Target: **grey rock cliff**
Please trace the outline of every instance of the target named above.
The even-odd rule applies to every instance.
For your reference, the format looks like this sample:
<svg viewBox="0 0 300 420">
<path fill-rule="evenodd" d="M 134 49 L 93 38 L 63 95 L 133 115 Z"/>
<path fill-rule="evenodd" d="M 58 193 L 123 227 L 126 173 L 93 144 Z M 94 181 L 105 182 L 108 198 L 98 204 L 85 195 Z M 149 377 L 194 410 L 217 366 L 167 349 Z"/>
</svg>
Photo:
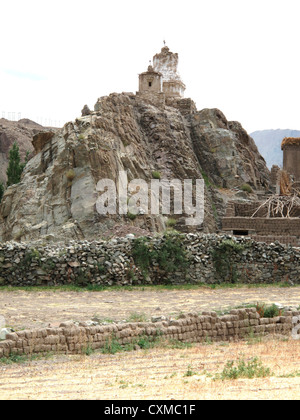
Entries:
<svg viewBox="0 0 300 420">
<path fill-rule="evenodd" d="M 127 215 L 101 216 L 97 213 L 95 204 L 98 196 L 96 186 L 99 180 L 106 178 L 117 181 L 120 171 L 127 171 L 129 181 L 136 178 L 151 181 L 155 170 L 164 179 L 200 179 L 205 172 L 216 185 L 232 188 L 247 182 L 257 189 L 265 188 L 269 181 L 269 172 L 253 141 L 238 123 L 229 123 L 219 110 L 180 112 L 180 106 L 156 106 L 135 94 L 110 94 L 98 100 L 94 111 L 71 122 L 55 133 L 39 133 L 34 137 L 35 155 L 27 164 L 20 184 L 11 187 L 6 191 L 0 207 L 0 241 L 14 240 L 28 240 L 41 238 L 70 239 L 96 238 L 131 232 L 139 234 L 159 232 L 165 229 L 166 217 L 142 214 L 131 220 Z M 217 216 L 213 210 L 216 202 L 223 202 L 218 193 L 206 188 L 204 232 L 214 232 L 217 228 Z M 184 229 L 183 219 L 178 217 L 176 229 Z"/>
</svg>

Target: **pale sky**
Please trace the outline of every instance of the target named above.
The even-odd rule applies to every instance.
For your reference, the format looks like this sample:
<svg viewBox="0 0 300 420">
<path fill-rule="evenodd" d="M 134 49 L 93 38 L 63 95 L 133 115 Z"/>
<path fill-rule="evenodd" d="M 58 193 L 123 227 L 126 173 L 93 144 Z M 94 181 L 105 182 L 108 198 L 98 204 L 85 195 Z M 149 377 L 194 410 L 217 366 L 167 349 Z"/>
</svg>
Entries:
<svg viewBox="0 0 300 420">
<path fill-rule="evenodd" d="M 98 98 L 114 92 L 136 92 L 138 88 L 138 74 L 146 70 L 150 60 L 163 46 L 164 39 L 171 51 L 179 53 L 179 72 L 187 88 L 185 97 L 191 97 L 199 110 L 206 108 L 219 108 L 229 120 L 239 121 L 248 132 L 265 129 L 300 129 L 299 109 L 300 103 L 299 13 L 300 9 L 300 0 L 184 0 L 105 0 L 51 0 L 17 0 L 9 1 L 0 0 L 1 23 L 0 28 L 1 44 L 0 53 L 0 119 L 3 112 L 21 112 L 21 116 L 35 120 L 41 118 L 67 122 L 81 115 L 81 110 L 86 103 L 92 110 Z"/>
</svg>

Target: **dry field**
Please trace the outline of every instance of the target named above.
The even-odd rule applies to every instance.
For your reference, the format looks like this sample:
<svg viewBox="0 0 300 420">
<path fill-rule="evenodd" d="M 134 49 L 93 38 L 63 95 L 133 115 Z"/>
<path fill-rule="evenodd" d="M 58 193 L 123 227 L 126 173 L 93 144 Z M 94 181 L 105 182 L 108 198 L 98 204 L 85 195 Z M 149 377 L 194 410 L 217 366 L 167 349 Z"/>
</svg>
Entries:
<svg viewBox="0 0 300 420">
<path fill-rule="evenodd" d="M 56 356 L 19 363 L 7 364 L 0 363 L 0 400 L 28 399 L 57 400 L 91 399 L 106 400 L 149 400 L 258 399 L 300 399 L 300 340 L 273 338 L 237 343 L 226 343 L 195 345 L 189 348 L 157 347 L 152 349 L 112 354 L 93 353 L 89 356 Z M 221 289 L 197 288 L 189 290 L 160 290 L 153 288 L 145 290 L 92 292 L 0 290 L 0 314 L 6 318 L 8 324 L 18 329 L 25 328 L 34 328 L 50 325 L 57 326 L 60 322 L 70 320 L 86 320 L 95 315 L 116 320 L 123 319 L 134 313 L 142 313 L 147 316 L 163 314 L 168 315 L 183 312 L 210 310 L 231 307 L 252 302 L 280 303 L 284 305 L 300 306 L 300 288 L 282 288 L 273 286 L 265 288 L 249 288 Z M 265 368 L 270 368 L 271 375 L 264 378 L 225 380 L 215 380 L 215 376 L 222 371 L 227 362 L 241 360 L 248 361 L 257 356 Z"/>
<path fill-rule="evenodd" d="M 160 288 L 155 286 L 142 288 L 137 287 L 132 290 L 124 290 L 108 289 L 96 292 L 86 291 L 66 291 L 58 289 L 44 290 L 40 288 L 34 291 L 0 289 L 0 314 L 6 318 L 7 324 L 15 329 L 25 329 L 51 326 L 55 327 L 68 320 L 85 321 L 95 316 L 101 319 L 120 320 L 126 319 L 133 313 L 144 314 L 148 319 L 153 315 L 176 315 L 181 313 L 198 312 L 209 310 L 222 310 L 239 305 L 260 302 L 271 303 L 279 303 L 285 306 L 293 306 L 298 307 L 300 303 L 300 287 L 293 287 L 289 288 L 275 286 L 261 287 L 241 287 L 212 289 L 204 286 L 191 288 Z"/>
<path fill-rule="evenodd" d="M 48 359 L 34 361 L 23 364 L 0 365 L 1 382 L 0 387 L 0 399 L 5 400 L 15 399 L 54 400 L 73 400 L 77 399 L 100 400 L 173 400 L 193 400 L 252 399 L 277 400 L 281 399 L 296 400 L 300 399 L 300 365 L 299 361 L 300 341 L 270 338 L 257 342 L 248 342 L 196 345 L 186 349 L 158 348 L 118 353 L 114 355 L 95 353 L 89 356 L 58 356 Z M 236 360 L 248 361 L 254 357 L 258 357 L 264 367 L 270 368 L 272 376 L 264 378 L 224 380 L 214 379 L 215 375 L 221 373 L 227 361 Z"/>
</svg>

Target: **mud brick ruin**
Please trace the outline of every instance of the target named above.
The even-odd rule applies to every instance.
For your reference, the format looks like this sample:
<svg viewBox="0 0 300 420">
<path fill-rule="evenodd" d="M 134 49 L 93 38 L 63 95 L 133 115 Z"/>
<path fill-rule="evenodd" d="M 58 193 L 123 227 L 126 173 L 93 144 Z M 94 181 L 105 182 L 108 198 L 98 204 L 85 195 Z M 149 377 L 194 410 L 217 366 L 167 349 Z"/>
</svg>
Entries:
<svg viewBox="0 0 300 420">
<path fill-rule="evenodd" d="M 11 354 L 27 355 L 50 352 L 70 354 L 76 354 L 85 353 L 88 349 L 97 350 L 102 349 L 114 340 L 123 345 L 131 344 L 137 346 L 140 338 L 144 337 L 153 341 L 158 338 L 168 340 L 172 340 L 195 343 L 210 342 L 220 342 L 233 341 L 247 338 L 250 334 L 256 337 L 264 336 L 270 334 L 278 334 L 288 337 L 295 326 L 294 319 L 298 321 L 299 311 L 286 310 L 282 315 L 272 318 L 263 318 L 257 313 L 255 308 L 243 309 L 231 310 L 229 314 L 220 316 L 215 312 L 206 311 L 201 314 L 195 313 L 183 314 L 177 319 L 169 319 L 164 317 L 164 320 L 154 319 L 150 322 L 120 323 L 106 325 L 88 326 L 85 322 L 77 325 L 71 322 L 62 323 L 59 328 L 47 328 L 35 330 L 26 330 L 8 334 L 6 340 L 0 343 L 0 357 L 7 357 Z"/>
<path fill-rule="evenodd" d="M 300 184 L 300 138 L 284 138 L 282 142 L 283 158 L 283 169 L 281 170 L 278 166 L 274 165 L 271 170 L 271 194 L 263 196 L 261 201 L 250 203 L 239 203 L 231 202 L 228 204 L 225 216 L 223 220 L 223 230 L 238 236 L 250 236 L 255 240 L 268 243 L 278 241 L 284 244 L 300 247 L 300 200 L 299 196 Z"/>
</svg>

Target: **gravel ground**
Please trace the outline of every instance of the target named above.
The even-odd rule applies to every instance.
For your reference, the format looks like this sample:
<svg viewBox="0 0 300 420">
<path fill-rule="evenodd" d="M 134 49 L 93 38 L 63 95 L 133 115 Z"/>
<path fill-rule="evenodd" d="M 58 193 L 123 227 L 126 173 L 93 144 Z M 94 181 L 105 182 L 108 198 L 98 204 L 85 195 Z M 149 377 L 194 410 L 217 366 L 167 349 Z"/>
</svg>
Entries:
<svg viewBox="0 0 300 420">
<path fill-rule="evenodd" d="M 131 290 L 108 290 L 97 292 L 68 292 L 58 290 L 54 292 L 48 290 L 31 292 L 18 290 L 14 291 L 0 290 L 0 315 L 4 316 L 8 325 L 16 329 L 38 328 L 50 325 L 55 327 L 64 321 L 72 320 L 79 321 L 86 321 L 95 316 L 101 319 L 120 320 L 127 319 L 131 314 L 138 313 L 150 317 L 154 315 L 172 315 L 194 311 L 199 312 L 206 310 L 221 310 L 247 303 L 263 302 L 268 303 L 279 303 L 283 305 L 300 306 L 300 287 L 285 288 L 279 287 L 267 287 L 255 288 L 239 287 L 231 289 L 213 289 L 200 287 L 187 290 L 146 288 L 142 290 L 137 289 Z"/>
<path fill-rule="evenodd" d="M 114 354 L 116 355 L 96 353 L 90 355 L 68 356 L 62 355 L 9 365 L 0 363 L 0 400 L 79 400 L 83 399 L 114 400 L 138 400 L 165 399 L 170 400 L 237 399 L 300 399 L 300 342 L 291 339 L 265 338 L 260 342 L 218 343 L 202 345 L 197 344 L 187 349 L 159 348 Z M 103 319 L 121 320 L 137 313 L 147 316 L 163 314 L 174 315 L 183 312 L 209 310 L 222 310 L 243 304 L 260 302 L 271 303 L 277 302 L 283 305 L 300 306 L 300 288 L 282 288 L 278 287 L 256 288 L 239 287 L 231 289 L 213 289 L 201 287 L 188 290 L 169 289 L 121 290 L 107 290 L 99 292 L 40 291 L 0 290 L 0 314 L 6 318 L 7 324 L 16 329 L 33 328 L 44 326 L 58 326 L 62 321 L 73 320 L 84 321 L 96 316 Z M 261 362 L 272 371 L 271 377 L 254 379 L 242 379 L 222 381 L 212 379 L 216 374 L 221 372 L 227 361 L 249 360 L 257 356 Z M 188 371 L 194 372 L 191 376 L 187 376 Z"/>
<path fill-rule="evenodd" d="M 206 400 L 250 399 L 285 400 L 300 400 L 300 365 L 299 361 L 300 341 L 263 340 L 263 342 L 252 344 L 243 342 L 217 344 L 197 345 L 187 349 L 162 348 L 106 355 L 94 353 L 90 356 L 60 356 L 46 360 L 38 360 L 22 364 L 0 365 L 0 400 L 111 400 L 117 405 L 117 400 Z M 270 369 L 270 376 L 265 378 L 241 378 L 234 380 L 214 380 L 215 375 L 222 372 L 226 362 L 242 360 L 247 362 L 257 356 L 263 367 Z"/>
</svg>

